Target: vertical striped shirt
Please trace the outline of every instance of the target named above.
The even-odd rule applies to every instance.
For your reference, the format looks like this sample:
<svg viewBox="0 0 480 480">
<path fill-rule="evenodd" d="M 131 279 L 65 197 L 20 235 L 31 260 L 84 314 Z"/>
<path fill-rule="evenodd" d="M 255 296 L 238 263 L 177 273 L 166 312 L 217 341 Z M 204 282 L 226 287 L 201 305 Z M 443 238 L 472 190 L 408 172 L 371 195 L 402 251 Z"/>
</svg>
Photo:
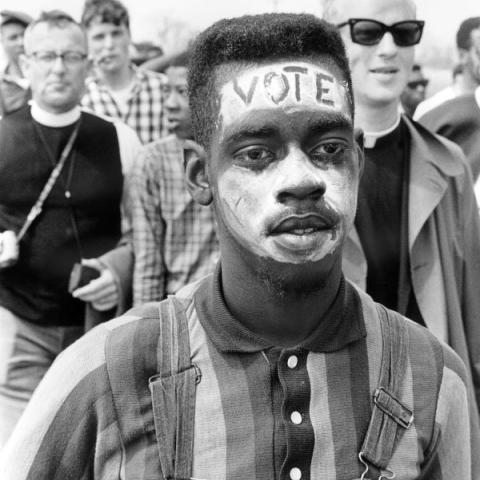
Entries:
<svg viewBox="0 0 480 480">
<path fill-rule="evenodd" d="M 166 295 L 175 293 L 187 284 L 200 278 L 213 271 L 218 258 L 218 248 L 213 210 L 211 206 L 202 206 L 193 200 L 187 189 L 184 176 L 184 155 L 182 143 L 176 136 L 172 135 L 166 138 L 144 146 L 142 153 L 133 171 L 129 182 L 133 213 L 133 248 L 135 255 L 133 290 L 134 305 L 163 299 Z"/>
<path fill-rule="evenodd" d="M 223 300 L 218 272 L 184 288 L 176 297 L 186 306 L 192 360 L 203 372 L 196 390 L 192 477 L 207 480 L 256 480 L 278 479 L 355 480 L 361 477 L 363 469 L 358 456 L 370 419 L 373 393 L 378 385 L 382 344 L 380 320 L 372 299 L 349 284 L 343 284 L 333 305 L 310 337 L 297 347 L 280 348 L 270 344 L 247 329 L 230 314 Z M 0 478 L 8 480 L 103 479 L 162 479 L 147 378 L 156 373 L 159 326 L 158 318 L 127 315 L 97 327 L 62 354 L 35 393 L 0 461 Z M 469 423 L 469 395 L 465 382 L 465 368 L 455 353 L 445 345 L 442 359 L 432 349 L 433 336 L 424 328 L 408 321 L 408 359 L 400 400 L 414 411 L 414 422 L 396 442 L 395 450 L 388 466 L 398 480 L 426 479 L 430 480 L 475 479 L 480 477 L 475 457 L 478 453 L 478 425 Z M 121 363 L 124 395 L 121 399 L 122 415 L 114 406 L 110 378 L 105 363 L 105 346 L 108 341 Z"/>
<path fill-rule="evenodd" d="M 162 88 L 166 80 L 163 74 L 139 69 L 132 65 L 131 67 L 134 73 L 133 85 L 127 103 L 127 110 L 121 111 L 108 87 L 102 83 L 100 79 L 94 76 L 90 77 L 86 80 L 86 92 L 82 100 L 82 105 L 97 114 L 110 117 L 114 119 L 121 120 L 128 125 L 136 132 L 142 143 L 148 143 L 161 138 L 167 135 L 165 124 L 163 106 L 164 101 Z"/>
</svg>

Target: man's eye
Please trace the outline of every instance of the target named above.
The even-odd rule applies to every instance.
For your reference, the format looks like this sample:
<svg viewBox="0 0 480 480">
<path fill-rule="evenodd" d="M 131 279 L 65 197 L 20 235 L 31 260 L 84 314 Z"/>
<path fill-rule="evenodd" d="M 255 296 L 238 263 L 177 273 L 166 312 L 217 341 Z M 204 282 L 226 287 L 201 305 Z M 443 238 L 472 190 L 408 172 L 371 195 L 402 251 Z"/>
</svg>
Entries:
<svg viewBox="0 0 480 480">
<path fill-rule="evenodd" d="M 312 158 L 324 161 L 328 161 L 333 159 L 337 159 L 338 157 L 343 155 L 346 150 L 346 145 L 340 142 L 328 142 L 317 145 L 311 152 Z"/>
<path fill-rule="evenodd" d="M 255 147 L 250 147 L 241 150 L 234 154 L 234 158 L 239 161 L 243 163 L 258 165 L 271 161 L 274 157 L 274 153 L 269 150 L 265 148 Z"/>
</svg>

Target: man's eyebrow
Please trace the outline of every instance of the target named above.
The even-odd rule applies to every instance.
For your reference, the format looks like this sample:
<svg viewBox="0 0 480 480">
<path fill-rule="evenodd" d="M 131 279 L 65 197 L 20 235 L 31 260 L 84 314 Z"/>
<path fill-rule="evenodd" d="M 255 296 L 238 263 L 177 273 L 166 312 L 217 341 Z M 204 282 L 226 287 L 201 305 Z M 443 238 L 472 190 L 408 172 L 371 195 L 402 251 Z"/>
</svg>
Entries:
<svg viewBox="0 0 480 480">
<path fill-rule="evenodd" d="M 261 126 L 245 125 L 238 128 L 234 129 L 231 133 L 227 132 L 225 139 L 227 143 L 232 144 L 240 142 L 243 140 L 251 138 L 270 138 L 274 136 L 278 133 L 278 129 L 274 126 L 265 125 Z"/>
<path fill-rule="evenodd" d="M 310 133 L 322 133 L 329 130 L 337 129 L 342 128 L 353 129 L 353 123 L 351 119 L 347 116 L 339 113 L 334 113 L 324 117 L 313 119 L 309 128 Z"/>
</svg>

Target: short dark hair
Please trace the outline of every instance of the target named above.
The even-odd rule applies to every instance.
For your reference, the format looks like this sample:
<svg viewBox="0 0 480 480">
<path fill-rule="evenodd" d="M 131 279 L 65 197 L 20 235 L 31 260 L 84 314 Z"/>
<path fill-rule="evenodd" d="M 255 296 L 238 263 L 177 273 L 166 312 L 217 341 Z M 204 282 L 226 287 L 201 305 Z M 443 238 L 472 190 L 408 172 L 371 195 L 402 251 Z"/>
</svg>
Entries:
<svg viewBox="0 0 480 480">
<path fill-rule="evenodd" d="M 130 30 L 130 20 L 128 11 L 124 5 L 118 0 L 86 0 L 81 18 L 82 24 L 88 29 L 92 23 L 109 23 L 117 26 L 124 25 Z"/>
<path fill-rule="evenodd" d="M 476 29 L 480 29 L 480 17 L 470 17 L 463 21 L 460 26 L 457 32 L 456 39 L 457 49 L 469 50 L 471 47 L 471 32 Z"/>
<path fill-rule="evenodd" d="M 294 58 L 313 59 L 321 55 L 328 55 L 340 69 L 346 80 L 351 110 L 353 116 L 353 92 L 350 72 L 343 42 L 335 26 L 310 14 L 301 14 L 273 13 L 219 20 L 198 36 L 192 48 L 188 79 L 190 106 L 195 139 L 205 148 L 209 147 L 213 131 L 214 119 L 219 109 L 219 101 L 215 83 L 216 68 L 222 65 L 237 62 L 252 63 Z"/>
</svg>

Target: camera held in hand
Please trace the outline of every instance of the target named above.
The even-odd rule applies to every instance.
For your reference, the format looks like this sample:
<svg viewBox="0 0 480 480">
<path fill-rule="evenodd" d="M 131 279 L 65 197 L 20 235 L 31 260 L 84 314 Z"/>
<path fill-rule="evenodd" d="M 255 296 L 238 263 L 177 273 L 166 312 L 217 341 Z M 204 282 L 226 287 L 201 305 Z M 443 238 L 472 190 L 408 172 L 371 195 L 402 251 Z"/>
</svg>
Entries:
<svg viewBox="0 0 480 480">
<path fill-rule="evenodd" d="M 9 267 L 13 265 L 17 262 L 19 254 L 19 246 L 18 242 L 17 237 L 14 231 L 8 230 L 0 233 L 0 268 L 5 268 Z"/>
</svg>

